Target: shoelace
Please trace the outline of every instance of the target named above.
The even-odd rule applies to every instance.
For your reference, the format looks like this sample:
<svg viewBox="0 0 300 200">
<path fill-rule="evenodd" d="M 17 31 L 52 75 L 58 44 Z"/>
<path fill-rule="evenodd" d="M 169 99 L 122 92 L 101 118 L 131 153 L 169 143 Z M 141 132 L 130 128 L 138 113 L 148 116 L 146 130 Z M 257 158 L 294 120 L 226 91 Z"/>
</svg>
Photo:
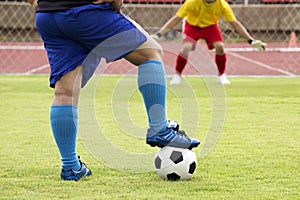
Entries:
<svg viewBox="0 0 300 200">
<path fill-rule="evenodd" d="M 82 163 L 81 159 L 80 161 L 80 156 L 79 155 L 77 156 L 80 163 Z"/>
<path fill-rule="evenodd" d="M 86 165 L 86 164 L 80 160 L 80 156 L 78 156 L 79 163 L 80 163 L 82 169 L 83 164 L 85 167 Z"/>
<path fill-rule="evenodd" d="M 178 133 L 178 134 L 186 138 L 188 138 L 188 137 L 184 130 L 180 130 L 176 132 Z"/>
</svg>

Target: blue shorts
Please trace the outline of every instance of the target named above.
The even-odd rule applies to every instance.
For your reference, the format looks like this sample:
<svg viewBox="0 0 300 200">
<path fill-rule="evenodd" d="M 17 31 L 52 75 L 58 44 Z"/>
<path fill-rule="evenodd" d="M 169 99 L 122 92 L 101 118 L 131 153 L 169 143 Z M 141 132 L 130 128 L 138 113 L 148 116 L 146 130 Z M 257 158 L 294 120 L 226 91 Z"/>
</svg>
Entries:
<svg viewBox="0 0 300 200">
<path fill-rule="evenodd" d="M 105 58 L 108 63 L 122 58 L 134 50 L 147 40 L 145 34 L 137 27 L 133 21 L 123 14 L 118 14 L 110 8 L 110 4 L 101 4 L 99 5 L 89 4 L 87 5 L 73 8 L 65 11 L 53 12 L 40 12 L 36 13 L 36 25 L 39 33 L 44 43 L 48 58 L 51 70 L 50 75 L 50 87 L 55 87 L 55 83 L 65 74 L 73 70 L 79 65 L 83 64 L 83 71 L 82 88 L 93 74 L 99 64 L 101 58 Z"/>
</svg>

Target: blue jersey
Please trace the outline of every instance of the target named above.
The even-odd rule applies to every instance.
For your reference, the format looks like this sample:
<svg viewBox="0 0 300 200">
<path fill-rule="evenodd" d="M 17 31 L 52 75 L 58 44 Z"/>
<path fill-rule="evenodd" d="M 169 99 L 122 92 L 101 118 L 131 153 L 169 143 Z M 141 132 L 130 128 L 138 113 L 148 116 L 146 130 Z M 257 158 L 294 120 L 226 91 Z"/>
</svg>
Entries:
<svg viewBox="0 0 300 200">
<path fill-rule="evenodd" d="M 136 23 L 123 14 L 116 13 L 109 4 L 88 4 L 83 6 L 78 6 L 62 11 L 49 12 L 45 11 L 40 11 L 36 13 L 36 25 L 39 33 L 44 42 L 51 70 L 50 77 L 50 86 L 55 88 L 55 83 L 65 74 L 73 70 L 79 65 L 83 64 L 83 75 L 82 86 L 84 86 L 93 74 L 101 59 L 104 58 L 108 63 L 122 58 L 137 48 L 148 39 L 144 32 Z"/>
</svg>

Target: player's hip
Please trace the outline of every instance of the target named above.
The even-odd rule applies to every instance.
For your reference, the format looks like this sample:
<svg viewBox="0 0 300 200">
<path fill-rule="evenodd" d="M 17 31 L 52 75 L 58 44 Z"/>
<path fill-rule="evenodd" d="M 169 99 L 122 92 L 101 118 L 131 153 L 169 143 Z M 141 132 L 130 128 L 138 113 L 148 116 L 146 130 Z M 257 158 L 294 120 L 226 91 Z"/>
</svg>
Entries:
<svg viewBox="0 0 300 200">
<path fill-rule="evenodd" d="M 63 37 L 74 40 L 79 42 L 83 45 L 89 45 L 90 41 L 100 42 L 112 36 L 121 32 L 136 28 L 136 26 L 131 22 L 122 14 L 117 14 L 113 9 L 109 8 L 104 9 L 91 4 L 92 5 L 87 5 L 73 8 L 65 11 L 51 12 L 40 12 L 36 14 L 36 25 L 38 30 L 42 37 L 44 36 L 51 37 L 56 37 L 60 35 Z"/>
<path fill-rule="evenodd" d="M 221 31 L 217 23 L 204 28 L 196 27 L 198 26 L 193 26 L 186 22 L 184 26 L 183 32 L 184 36 L 182 41 L 185 42 L 190 42 L 194 44 L 200 39 L 204 39 L 209 49 L 213 49 L 213 45 L 211 45 L 215 42 L 219 42 L 219 41 L 223 42 L 223 39 Z"/>
<path fill-rule="evenodd" d="M 37 13 L 36 22 L 38 31 L 43 39 L 51 68 L 51 76 L 52 86 L 64 74 L 72 70 L 80 64 L 84 64 L 84 84 L 93 73 L 99 63 L 101 58 L 106 58 L 107 61 L 113 61 L 123 57 L 141 45 L 147 39 L 141 27 L 139 27 L 124 15 L 122 14 L 118 14 L 111 9 L 103 10 L 92 9 L 87 7 L 88 8 L 75 8 L 68 11 L 60 12 L 45 12 Z"/>
</svg>

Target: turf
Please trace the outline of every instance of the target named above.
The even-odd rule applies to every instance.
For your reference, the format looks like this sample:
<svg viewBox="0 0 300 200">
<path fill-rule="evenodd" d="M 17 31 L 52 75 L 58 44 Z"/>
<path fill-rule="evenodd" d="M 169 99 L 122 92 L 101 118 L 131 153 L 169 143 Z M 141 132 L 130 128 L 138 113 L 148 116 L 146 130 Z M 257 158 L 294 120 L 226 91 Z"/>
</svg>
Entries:
<svg viewBox="0 0 300 200">
<path fill-rule="evenodd" d="M 176 87 L 170 86 L 168 90 L 168 116 L 182 122 L 181 127 L 201 140 L 202 144 L 195 151 L 199 156 L 211 126 L 216 122 L 212 120 L 213 113 L 219 113 L 220 121 L 224 121 L 223 131 L 217 133 L 218 141 L 205 157 L 198 156 L 198 164 L 196 172 L 190 181 L 171 182 L 160 179 L 154 171 L 142 171 L 140 167 L 129 164 L 134 163 L 142 166 L 149 161 L 134 159 L 141 155 L 155 153 L 156 149 L 146 146 L 143 137 L 144 133 L 129 128 L 133 127 L 137 130 L 146 130 L 146 117 L 140 94 L 136 88 L 136 77 L 106 77 L 96 78 L 97 87 L 93 91 L 93 97 L 85 96 L 84 90 L 88 91 L 88 87 L 83 90 L 81 104 L 83 108 L 86 100 L 92 99 L 94 117 L 87 116 L 87 118 L 95 118 L 103 135 L 117 151 L 110 151 L 101 147 L 93 147 L 98 141 L 97 132 L 85 133 L 81 128 L 78 140 L 78 151 L 82 159 L 93 172 L 92 176 L 76 182 L 66 182 L 59 180 L 60 166 L 60 158 L 49 125 L 49 108 L 52 98 L 52 90 L 48 86 L 48 76 L 0 76 L 0 142 L 0 199 L 265 199 L 299 199 L 300 193 L 300 89 L 300 78 L 231 78 L 232 84 L 222 89 L 218 86 L 210 87 L 210 79 L 187 77 L 188 84 Z M 134 161 L 116 160 L 118 152 L 129 152 Z M 211 104 L 219 102 L 221 106 L 224 100 L 225 109 L 216 110 Z M 114 160 L 110 163 L 99 160 L 103 154 L 111 154 L 102 159 Z M 221 89 L 219 95 L 212 98 L 214 88 Z M 85 118 L 83 109 L 79 116 Z M 88 136 L 92 137 L 92 141 L 84 139 Z M 90 127 L 89 123 L 81 126 Z M 132 130 L 133 133 L 128 133 L 127 129 Z"/>
</svg>

